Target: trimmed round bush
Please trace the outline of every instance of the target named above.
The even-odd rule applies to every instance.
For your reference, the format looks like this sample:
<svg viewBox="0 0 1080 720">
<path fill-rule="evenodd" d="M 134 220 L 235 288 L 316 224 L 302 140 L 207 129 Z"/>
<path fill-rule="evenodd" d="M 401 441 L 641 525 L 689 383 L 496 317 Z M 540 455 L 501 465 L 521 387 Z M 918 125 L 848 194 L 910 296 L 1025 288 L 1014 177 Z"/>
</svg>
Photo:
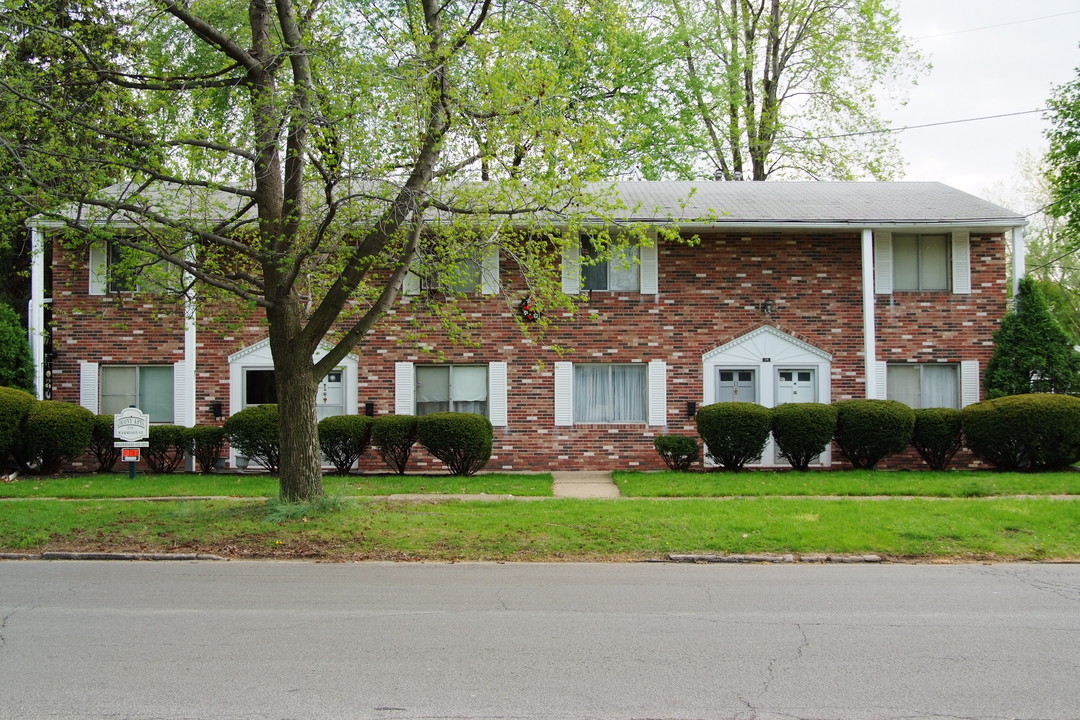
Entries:
<svg viewBox="0 0 1080 720">
<path fill-rule="evenodd" d="M 247 457 L 271 472 L 276 473 L 280 465 L 280 434 L 278 418 L 278 408 L 276 404 L 264 404 L 243 409 L 229 417 L 223 425 L 231 445 L 238 453 Z"/>
<path fill-rule="evenodd" d="M 217 467 L 217 462 L 223 455 L 227 437 L 224 427 L 216 425 L 198 425 L 186 429 L 187 445 L 200 467 L 203 473 L 213 473 Z"/>
<path fill-rule="evenodd" d="M 490 459 L 493 441 L 493 428 L 491 422 L 482 415 L 471 413 L 440 412 L 421 416 L 417 423 L 418 440 L 429 453 L 446 464 L 453 475 L 471 476 L 484 467 Z"/>
<path fill-rule="evenodd" d="M 90 445 L 93 433 L 94 413 L 76 404 L 58 401 L 40 401 L 35 404 L 25 418 L 15 454 L 26 468 L 33 468 L 43 474 L 54 474 L 60 471 L 64 464 L 84 453 Z"/>
<path fill-rule="evenodd" d="M 386 464 L 400 474 L 404 474 L 410 458 L 413 447 L 418 439 L 417 429 L 418 417 L 411 415 L 384 415 L 375 418 L 372 424 L 371 444 L 375 447 Z"/>
<path fill-rule="evenodd" d="M 998 398 L 971 405 L 962 410 L 962 423 L 965 442 L 974 455 L 1000 469 L 1038 471 L 1063 469 L 1080 460 L 1080 397 L 1052 394 L 1027 394 Z"/>
<path fill-rule="evenodd" d="M 688 471 L 700 458 L 700 452 L 697 440 L 691 437 L 680 435 L 661 435 L 654 438 L 654 447 L 667 466 L 670 470 L 681 471 Z"/>
<path fill-rule="evenodd" d="M 785 459 L 797 470 L 807 470 L 810 464 L 823 453 L 835 434 L 837 412 L 834 406 L 818 403 L 786 403 L 772 409 L 772 431 L 779 455 Z"/>
<path fill-rule="evenodd" d="M 114 415 L 108 414 L 95 415 L 92 434 L 92 438 L 89 449 L 98 462 L 98 472 L 112 472 L 121 454 L 120 448 L 115 447 L 114 426 Z"/>
<path fill-rule="evenodd" d="M 932 470 L 943 470 L 947 468 L 952 459 L 963 444 L 961 411 L 953 408 L 926 408 L 916 410 L 916 418 L 911 443 Z"/>
<path fill-rule="evenodd" d="M 347 475 L 353 465 L 367 449 L 370 443 L 372 431 L 372 418 L 362 415 L 342 415 L 324 418 L 318 424 L 319 443 L 324 456 L 333 464 L 340 475 Z"/>
<path fill-rule="evenodd" d="M 187 443 L 186 427 L 170 424 L 150 425 L 148 433 L 148 446 L 143 453 L 143 457 L 152 473 L 173 473 L 179 468 L 185 457 L 185 450 Z"/>
<path fill-rule="evenodd" d="M 695 418 L 699 433 L 705 443 L 707 455 L 727 470 L 740 470 L 745 464 L 761 459 L 771 430 L 771 410 L 755 403 L 741 402 L 723 402 L 705 406 L 699 409 Z"/>
<path fill-rule="evenodd" d="M 38 402 L 34 396 L 20 389 L 8 387 L 0 387 L 0 471 L 6 469 L 9 456 L 17 447 L 23 423 L 31 410 Z"/>
<path fill-rule="evenodd" d="M 865 399 L 852 399 L 834 403 L 837 413 L 836 432 L 834 438 L 840 451 L 855 468 L 872 469 L 885 457 L 904 451 L 911 439 L 915 421 L 915 412 L 908 406 L 897 401 Z"/>
</svg>

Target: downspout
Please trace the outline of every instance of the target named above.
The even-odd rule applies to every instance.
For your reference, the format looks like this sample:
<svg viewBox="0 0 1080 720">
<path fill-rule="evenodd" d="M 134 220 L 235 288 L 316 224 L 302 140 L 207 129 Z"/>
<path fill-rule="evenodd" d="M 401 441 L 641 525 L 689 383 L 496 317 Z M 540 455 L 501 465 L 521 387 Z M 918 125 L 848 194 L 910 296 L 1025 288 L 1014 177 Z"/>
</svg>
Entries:
<svg viewBox="0 0 1080 720">
<path fill-rule="evenodd" d="M 45 341 L 46 335 L 44 306 L 47 302 L 45 295 L 45 244 L 44 233 L 39 225 L 35 224 L 30 226 L 31 234 L 31 298 L 28 304 L 28 338 L 31 350 L 34 372 L 34 382 L 35 394 L 38 399 L 44 399 L 44 387 Z"/>
<path fill-rule="evenodd" d="M 873 255 L 873 230 L 863 228 L 861 245 L 862 263 L 863 323 L 864 351 L 865 397 L 871 399 L 875 398 L 878 385 L 876 357 L 876 332 Z"/>
<path fill-rule="evenodd" d="M 1019 293 L 1019 283 L 1026 273 L 1026 245 L 1023 227 L 1015 227 L 1012 231 L 1013 290 L 1014 299 Z"/>
</svg>

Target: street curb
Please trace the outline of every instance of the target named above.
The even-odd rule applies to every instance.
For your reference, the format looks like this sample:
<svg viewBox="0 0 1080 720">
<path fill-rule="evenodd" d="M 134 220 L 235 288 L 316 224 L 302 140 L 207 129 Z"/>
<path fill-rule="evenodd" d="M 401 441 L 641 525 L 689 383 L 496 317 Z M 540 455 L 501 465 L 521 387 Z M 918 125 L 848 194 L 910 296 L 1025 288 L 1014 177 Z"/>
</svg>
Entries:
<svg viewBox="0 0 1080 720">
<path fill-rule="evenodd" d="M 38 554 L 0 553 L 0 559 L 9 560 L 115 560 L 138 561 L 226 561 L 227 558 L 211 554 L 197 553 L 120 553 L 98 552 L 46 552 Z"/>
<path fill-rule="evenodd" d="M 744 554 L 722 555 L 700 554 L 668 554 L 669 561 L 679 563 L 769 563 L 780 564 L 809 563 L 813 564 L 832 563 L 848 564 L 853 563 L 882 563 L 882 558 L 878 555 L 836 555 L 814 554 L 803 555 L 785 554 L 781 555 L 763 554 Z"/>
</svg>

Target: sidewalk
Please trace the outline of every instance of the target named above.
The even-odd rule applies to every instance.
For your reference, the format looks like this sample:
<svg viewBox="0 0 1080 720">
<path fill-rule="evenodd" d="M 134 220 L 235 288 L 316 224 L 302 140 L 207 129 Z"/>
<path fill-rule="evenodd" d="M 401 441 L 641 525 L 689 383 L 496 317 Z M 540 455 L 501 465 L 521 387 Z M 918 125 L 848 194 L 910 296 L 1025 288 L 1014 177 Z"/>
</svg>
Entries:
<svg viewBox="0 0 1080 720">
<path fill-rule="evenodd" d="M 553 495 L 557 498 L 602 499 L 617 498 L 621 497 L 620 491 L 613 481 L 611 471 L 575 471 L 571 472 L 553 472 Z"/>
</svg>

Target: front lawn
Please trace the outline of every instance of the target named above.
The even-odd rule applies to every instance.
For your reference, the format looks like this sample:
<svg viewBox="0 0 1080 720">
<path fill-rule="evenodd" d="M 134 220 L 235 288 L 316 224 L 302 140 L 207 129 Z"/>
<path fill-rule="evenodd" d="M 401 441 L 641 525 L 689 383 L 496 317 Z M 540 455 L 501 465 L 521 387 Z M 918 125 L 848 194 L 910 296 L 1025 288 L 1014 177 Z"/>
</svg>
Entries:
<svg viewBox="0 0 1080 720">
<path fill-rule="evenodd" d="M 874 496 L 981 497 L 1027 495 L 1080 495 L 1080 472 L 1026 473 L 983 471 L 879 471 L 849 470 L 797 472 L 748 470 L 741 472 L 653 472 L 617 471 L 612 475 L 624 497 L 722 497 L 745 496 Z"/>
<path fill-rule="evenodd" d="M 147 502 L 21 500 L 4 502 L 0 518 L 0 551 L 34 552 L 71 550 L 129 552 L 201 552 L 248 558 L 307 558 L 331 560 L 624 561 L 666 558 L 668 553 L 793 553 L 880 554 L 888 559 L 1025 560 L 1080 560 L 1080 508 L 1076 501 L 1045 499 L 814 499 L 746 498 L 725 500 L 575 500 L 414 503 L 355 499 L 338 505 L 336 511 L 302 513 L 287 520 L 275 520 L 273 504 L 222 500 Z"/>
<path fill-rule="evenodd" d="M 169 475 L 139 474 L 133 479 L 118 472 L 73 476 L 43 477 L 25 475 L 10 483 L 0 482 L 0 498 L 49 498 L 203 497 L 277 497 L 279 490 L 277 478 L 263 474 L 173 474 Z M 530 496 L 551 496 L 553 479 L 550 474 L 489 473 L 466 478 L 440 475 L 352 475 L 346 476 L 328 475 L 324 477 L 324 487 L 328 493 L 363 496 L 374 495 L 443 493 Z"/>
</svg>

